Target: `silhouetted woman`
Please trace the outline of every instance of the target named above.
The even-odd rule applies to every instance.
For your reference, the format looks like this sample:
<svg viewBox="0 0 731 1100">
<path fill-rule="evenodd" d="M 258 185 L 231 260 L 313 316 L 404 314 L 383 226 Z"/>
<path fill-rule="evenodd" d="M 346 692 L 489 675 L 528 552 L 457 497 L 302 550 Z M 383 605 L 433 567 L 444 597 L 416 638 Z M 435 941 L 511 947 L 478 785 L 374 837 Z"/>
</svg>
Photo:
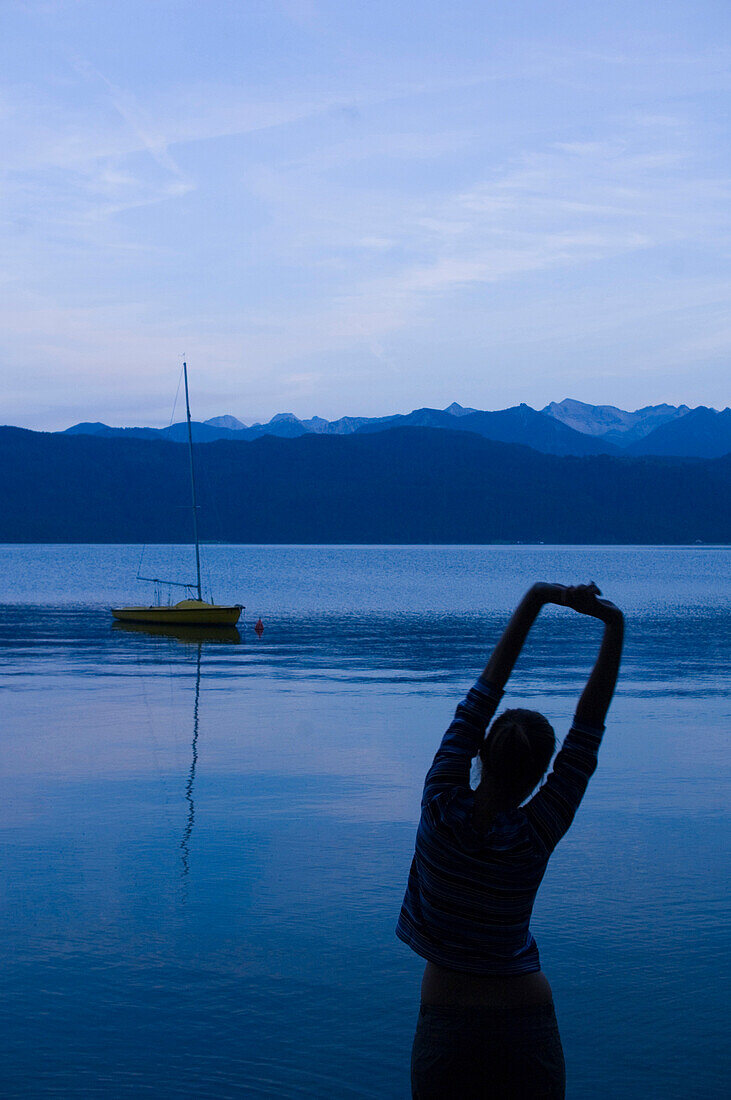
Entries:
<svg viewBox="0 0 731 1100">
<path fill-rule="evenodd" d="M 415 854 L 397 929 L 398 936 L 427 961 L 421 989 L 421 1005 L 412 1055 L 412 1096 L 418 1100 L 467 1100 L 471 1098 L 560 1100 L 565 1094 L 564 1060 L 549 982 L 541 971 L 537 946 L 528 926 L 535 897 L 553 849 L 569 827 L 595 767 L 606 715 L 615 688 L 623 641 L 623 615 L 615 605 L 601 598 L 596 585 L 565 586 L 538 582 L 522 599 L 480 678 L 460 705 L 426 777 Z M 543 604 L 555 603 L 604 621 L 604 633 L 597 661 L 578 703 L 575 719 L 544 785 L 526 802 L 545 774 L 556 746 L 553 730 L 544 716 L 531 710 L 506 710 L 484 735 L 528 633 Z M 477 754 L 481 763 L 481 780 L 475 791 L 470 788 L 470 765 Z"/>
</svg>

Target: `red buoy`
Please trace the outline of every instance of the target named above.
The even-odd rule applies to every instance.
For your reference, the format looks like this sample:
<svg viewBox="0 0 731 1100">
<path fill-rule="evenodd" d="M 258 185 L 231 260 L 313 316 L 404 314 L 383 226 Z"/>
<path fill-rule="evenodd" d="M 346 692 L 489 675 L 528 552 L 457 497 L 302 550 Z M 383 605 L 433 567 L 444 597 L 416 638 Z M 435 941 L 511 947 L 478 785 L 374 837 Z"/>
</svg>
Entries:
<svg viewBox="0 0 731 1100">
<path fill-rule="evenodd" d="M 264 631 L 264 626 L 260 617 L 256 623 L 254 627 L 255 632 L 256 632 L 258 637 L 261 637 Z"/>
</svg>

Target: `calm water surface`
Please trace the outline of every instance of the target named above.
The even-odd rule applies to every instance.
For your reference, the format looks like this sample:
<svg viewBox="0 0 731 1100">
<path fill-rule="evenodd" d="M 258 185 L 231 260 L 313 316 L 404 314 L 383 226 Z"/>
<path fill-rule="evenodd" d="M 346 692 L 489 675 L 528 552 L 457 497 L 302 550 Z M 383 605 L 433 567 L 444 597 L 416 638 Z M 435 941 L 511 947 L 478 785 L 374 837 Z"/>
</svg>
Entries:
<svg viewBox="0 0 731 1100">
<path fill-rule="evenodd" d="M 0 547 L 0 637 L 3 696 L 0 932 L 2 1096 L 405 1098 L 422 963 L 393 934 L 411 856 L 423 775 L 458 700 L 478 674 L 513 605 L 533 579 L 597 583 L 627 611 L 626 656 L 596 775 L 573 827 L 551 860 L 534 912 L 533 927 L 554 992 L 568 1066 L 569 1098 L 702 1098 L 727 1096 L 727 993 L 720 977 L 727 954 L 729 638 L 731 550 L 715 549 L 498 547 L 392 548 L 205 547 L 204 558 L 216 599 L 247 604 L 239 638 L 180 638 L 112 628 L 108 606 L 152 599 L 150 587 L 135 582 L 141 548 L 97 546 Z M 564 732 L 597 649 L 600 624 L 552 608 L 537 623 L 508 688 L 508 704 L 541 709 Z M 142 572 L 185 579 L 193 566 L 189 547 L 147 548 Z M 266 629 L 260 641 L 251 628 L 260 614 Z"/>
</svg>

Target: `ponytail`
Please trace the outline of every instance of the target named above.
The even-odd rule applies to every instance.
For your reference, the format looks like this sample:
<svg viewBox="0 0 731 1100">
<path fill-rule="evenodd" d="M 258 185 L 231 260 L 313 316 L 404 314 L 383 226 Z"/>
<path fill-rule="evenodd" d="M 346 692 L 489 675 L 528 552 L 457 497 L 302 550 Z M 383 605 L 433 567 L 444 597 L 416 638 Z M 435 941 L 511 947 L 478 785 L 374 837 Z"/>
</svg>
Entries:
<svg viewBox="0 0 731 1100">
<path fill-rule="evenodd" d="M 491 791 L 497 803 L 509 807 L 518 805 L 540 781 L 547 769 L 555 748 L 555 735 L 553 729 L 544 716 L 537 712 L 521 709 L 513 709 L 506 711 L 495 720 L 483 743 L 479 754 L 483 770 L 483 776 L 488 780 Z"/>
</svg>

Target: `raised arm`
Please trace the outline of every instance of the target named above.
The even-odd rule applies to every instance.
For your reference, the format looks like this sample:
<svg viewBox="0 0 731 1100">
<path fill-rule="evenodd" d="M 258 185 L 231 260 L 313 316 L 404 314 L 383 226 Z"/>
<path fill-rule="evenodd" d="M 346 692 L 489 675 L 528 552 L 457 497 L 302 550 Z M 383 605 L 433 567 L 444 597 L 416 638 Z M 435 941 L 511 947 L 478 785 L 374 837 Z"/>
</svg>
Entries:
<svg viewBox="0 0 731 1100">
<path fill-rule="evenodd" d="M 454 720 L 447 730 L 426 777 L 422 805 L 426 805 L 434 798 L 459 786 L 468 787 L 471 760 L 477 754 L 485 733 L 503 693 L 503 688 L 509 677 L 529 631 L 543 605 L 548 602 L 563 602 L 564 586 L 538 582 L 529 589 L 514 612 L 480 678 L 457 708 Z"/>
<path fill-rule="evenodd" d="M 469 785 L 470 763 L 479 750 L 487 726 L 491 720 L 529 631 L 541 609 L 547 602 L 570 607 L 588 614 L 595 613 L 595 604 L 614 606 L 595 598 L 599 591 L 593 584 L 572 587 L 546 582 L 537 582 L 524 595 L 510 619 L 481 676 L 457 709 L 454 720 L 446 732 L 425 780 L 423 805 L 439 794 L 457 787 Z M 596 693 L 593 689 L 590 696 L 598 695 L 599 681 L 606 686 L 606 677 L 599 677 Z M 605 712 L 612 694 L 614 681 L 607 697 Z"/>
<path fill-rule="evenodd" d="M 576 721 L 594 728 L 602 728 L 614 693 L 620 664 L 623 644 L 624 622 L 622 612 L 608 600 L 599 598 L 600 592 L 595 585 L 565 589 L 564 603 L 578 612 L 600 619 L 604 624 L 604 633 L 600 649 L 592 672 L 580 698 L 576 711 Z"/>
<path fill-rule="evenodd" d="M 562 585 L 545 582 L 536 582 L 525 594 L 511 617 L 480 678 L 492 684 L 500 690 L 504 689 L 530 630 L 542 607 L 549 602 L 564 605 L 567 588 Z"/>
<path fill-rule="evenodd" d="M 623 615 L 615 605 L 599 597 L 599 589 L 594 585 L 565 588 L 562 603 L 576 611 L 600 619 L 605 625 L 603 639 L 595 665 L 578 703 L 574 722 L 554 762 L 553 768 L 543 785 L 524 807 L 526 813 L 547 851 L 551 851 L 568 829 L 586 790 L 588 782 L 597 765 L 597 754 L 602 737 L 604 722 L 614 691 L 621 657 L 623 636 Z"/>
</svg>

